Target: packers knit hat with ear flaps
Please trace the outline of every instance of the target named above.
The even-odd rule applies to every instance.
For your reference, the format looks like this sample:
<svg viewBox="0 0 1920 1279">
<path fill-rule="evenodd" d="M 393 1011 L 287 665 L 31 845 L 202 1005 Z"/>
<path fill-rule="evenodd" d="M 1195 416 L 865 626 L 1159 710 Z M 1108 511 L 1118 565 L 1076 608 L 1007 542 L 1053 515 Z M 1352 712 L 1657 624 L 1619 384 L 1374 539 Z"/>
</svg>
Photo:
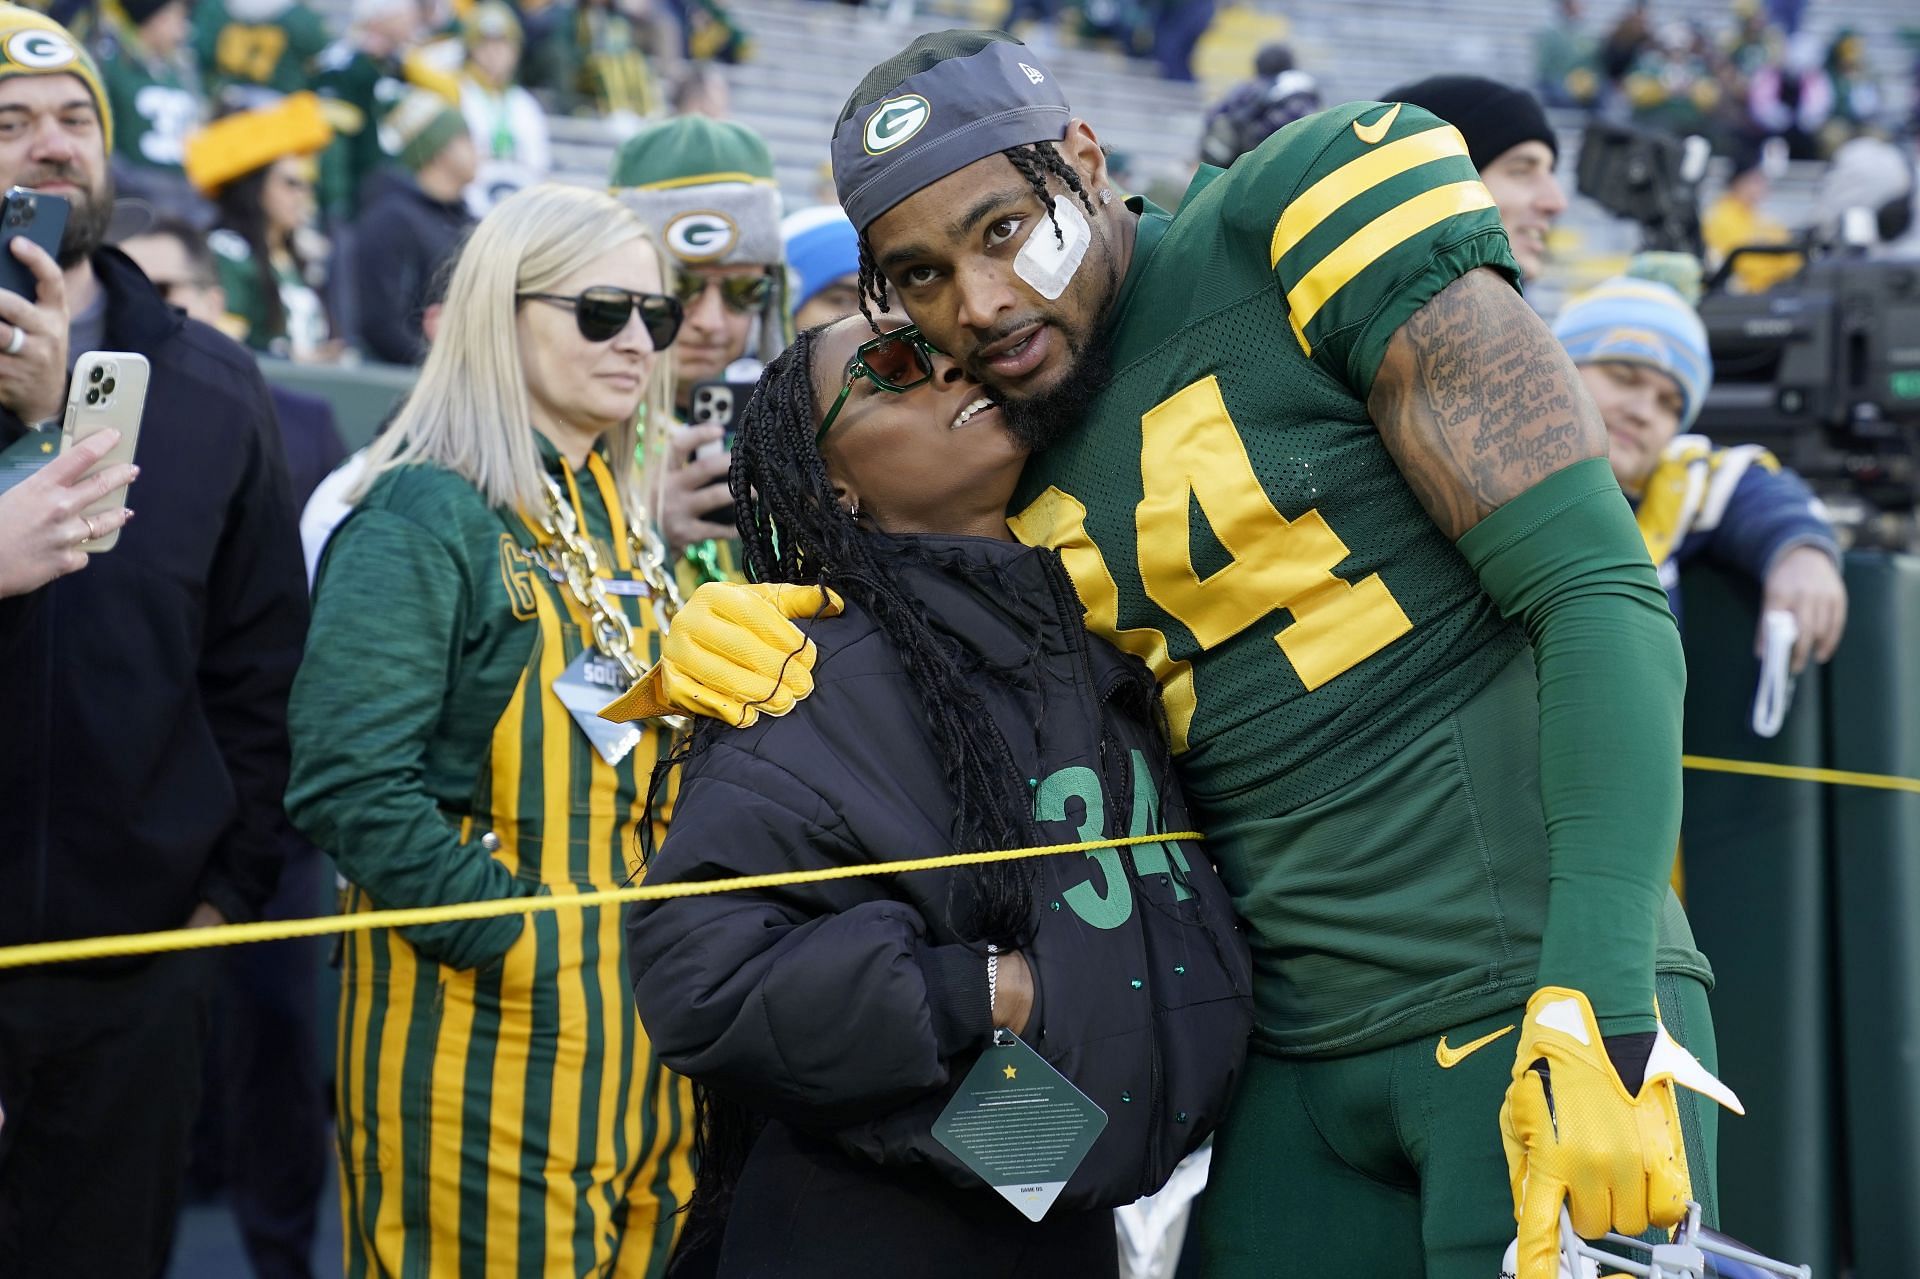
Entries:
<svg viewBox="0 0 1920 1279">
<path fill-rule="evenodd" d="M 60 24 L 39 13 L 12 4 L 0 3 L 0 78 L 22 75 L 71 75 L 81 80 L 92 96 L 102 125 L 105 150 L 111 154 L 113 143 L 113 121 L 98 67 L 80 42 Z"/>
<path fill-rule="evenodd" d="M 660 234 L 669 249 L 682 264 L 693 266 L 779 265 L 783 262 L 780 199 L 772 156 L 763 138 L 745 126 L 698 116 L 680 116 L 650 127 L 621 144 L 613 163 L 610 182 L 614 194 Z"/>
<path fill-rule="evenodd" d="M 972 163 L 1015 146 L 1064 138 L 1072 114 L 1061 88 L 1023 43 L 1001 32 L 952 30 L 921 35 L 899 54 L 869 71 L 841 112 L 831 144 L 832 166 L 840 203 L 862 234 L 882 214 L 923 188 Z"/>
<path fill-rule="evenodd" d="M 650 127 L 623 143 L 614 157 L 610 181 L 613 194 L 658 233 L 681 267 L 759 267 L 768 269 L 773 281 L 759 315 L 757 348 L 748 351 L 764 363 L 786 346 L 790 329 L 781 228 L 782 205 L 771 154 L 762 137 L 744 125 L 698 116 L 680 116 Z"/>
<path fill-rule="evenodd" d="M 1540 141 L 1558 158 L 1558 139 L 1538 99 L 1530 92 L 1481 77 L 1452 75 L 1432 77 L 1391 91 L 1381 100 L 1405 102 L 1424 108 L 1459 131 L 1467 145 L 1472 164 L 1481 172 L 1508 150 L 1526 141 Z"/>
<path fill-rule="evenodd" d="M 185 174 L 199 192 L 210 195 L 238 179 L 283 158 L 318 153 L 330 143 L 334 134 L 317 97 L 309 91 L 287 96 L 270 107 L 234 113 L 214 121 L 189 137 L 185 149 L 184 164 Z"/>
</svg>

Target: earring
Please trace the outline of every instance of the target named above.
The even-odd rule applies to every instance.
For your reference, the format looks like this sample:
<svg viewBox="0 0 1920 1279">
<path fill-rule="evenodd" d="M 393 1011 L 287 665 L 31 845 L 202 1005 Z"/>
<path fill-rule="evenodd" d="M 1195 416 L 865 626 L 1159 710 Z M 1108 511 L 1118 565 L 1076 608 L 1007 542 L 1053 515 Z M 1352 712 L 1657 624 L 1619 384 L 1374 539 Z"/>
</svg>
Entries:
<svg viewBox="0 0 1920 1279">
<path fill-rule="evenodd" d="M 857 495 L 852 501 L 847 511 L 848 519 L 857 521 L 859 514 L 860 503 Z"/>
<path fill-rule="evenodd" d="M 1111 204 L 1113 199 L 1113 192 L 1109 189 L 1103 189 L 1099 193 L 1100 203 L 1104 206 Z"/>
</svg>

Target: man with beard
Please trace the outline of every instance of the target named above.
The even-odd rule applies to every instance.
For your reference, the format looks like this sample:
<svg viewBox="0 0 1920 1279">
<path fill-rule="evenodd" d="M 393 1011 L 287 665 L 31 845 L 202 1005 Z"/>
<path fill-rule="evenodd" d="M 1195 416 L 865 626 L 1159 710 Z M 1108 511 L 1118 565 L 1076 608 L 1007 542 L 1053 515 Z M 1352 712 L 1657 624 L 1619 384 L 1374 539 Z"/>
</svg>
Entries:
<svg viewBox="0 0 1920 1279">
<path fill-rule="evenodd" d="M 294 507 L 267 390 L 250 357 L 229 339 L 171 309 L 130 260 L 101 244 L 114 198 L 106 168 L 113 126 L 93 63 L 63 28 L 28 10 L 0 4 L 0 186 L 24 185 L 65 197 L 73 208 L 56 264 L 24 247 L 13 250 L 40 277 L 36 302 L 0 293 L 0 447 L 58 421 L 72 355 L 96 348 L 140 353 L 152 375 L 136 455 L 140 515 L 86 571 L 0 603 L 6 672 L 0 695 L 0 945 L 201 925 L 252 918 L 273 888 L 287 828 L 280 801 L 287 777 L 286 700 L 303 641 L 306 605 Z M 157 1275 L 167 1259 L 199 1084 L 213 967 L 207 952 L 0 973 L 0 1266 L 9 1274 Z"/>
<path fill-rule="evenodd" d="M 1175 215 L 1113 193 L 1099 141 L 1026 48 L 995 32 L 926 35 L 867 75 L 839 117 L 832 162 L 843 206 L 862 235 L 864 300 L 884 311 L 896 295 L 928 340 L 985 383 L 1036 449 L 1008 522 L 1023 541 L 1058 549 L 1094 630 L 1144 659 L 1159 678 L 1183 782 L 1248 931 L 1255 959 L 1255 1051 L 1217 1152 L 1195 1240 L 1208 1275 L 1357 1274 L 1473 1279 L 1496 1273 L 1518 1220 L 1520 1279 L 1552 1279 L 1563 1203 L 1584 1235 L 1674 1225 L 1688 1197 L 1711 1198 L 1711 1126 L 1676 1084 L 1733 1099 L 1659 1020 L 1712 1057 L 1705 968 L 1666 884 L 1678 831 L 1683 668 L 1675 623 L 1606 459 L 1606 434 L 1565 355 L 1513 287 L 1517 274 L 1497 213 L 1457 131 L 1409 104 L 1353 103 L 1289 125 L 1225 171 L 1203 168 Z M 768 626 L 771 594 L 733 586 L 683 610 L 651 686 L 684 709 L 779 708 L 810 688 L 812 652 Z"/>
</svg>

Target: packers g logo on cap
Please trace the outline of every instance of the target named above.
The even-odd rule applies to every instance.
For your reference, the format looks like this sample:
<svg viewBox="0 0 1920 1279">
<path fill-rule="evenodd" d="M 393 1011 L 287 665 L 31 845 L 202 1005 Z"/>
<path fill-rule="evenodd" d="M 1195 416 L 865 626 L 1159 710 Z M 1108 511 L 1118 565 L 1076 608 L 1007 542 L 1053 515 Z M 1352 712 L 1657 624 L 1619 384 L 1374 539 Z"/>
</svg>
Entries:
<svg viewBox="0 0 1920 1279">
<path fill-rule="evenodd" d="M 52 70 L 75 62 L 79 56 L 73 43 L 58 33 L 45 30 L 26 30 L 17 32 L 6 40 L 4 48 L 7 59 L 19 66 L 33 70 Z"/>
<path fill-rule="evenodd" d="M 662 235 L 667 245 L 677 257 L 689 262 L 708 262 L 723 258 L 739 242 L 740 234 L 738 226 L 724 214 L 711 210 L 687 212 L 669 221 Z"/>
<path fill-rule="evenodd" d="M 864 130 L 863 141 L 867 154 L 878 155 L 902 145 L 918 133 L 930 119 L 931 107 L 925 98 L 915 93 L 883 101 L 870 117 Z"/>
</svg>

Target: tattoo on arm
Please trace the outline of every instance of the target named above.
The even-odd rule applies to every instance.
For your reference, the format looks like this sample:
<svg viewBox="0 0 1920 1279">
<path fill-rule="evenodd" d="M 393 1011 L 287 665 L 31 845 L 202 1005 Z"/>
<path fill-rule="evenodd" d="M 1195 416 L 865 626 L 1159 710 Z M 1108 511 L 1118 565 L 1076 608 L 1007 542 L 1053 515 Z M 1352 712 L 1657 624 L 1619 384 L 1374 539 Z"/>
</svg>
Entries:
<svg viewBox="0 0 1920 1279">
<path fill-rule="evenodd" d="M 1513 289 L 1488 268 L 1471 271 L 1431 299 L 1396 331 L 1380 366 L 1368 407 L 1387 447 L 1423 506 L 1442 530 L 1455 540 L 1495 509 L 1550 474 L 1583 459 L 1606 455 L 1607 443 L 1603 425 L 1572 364 L 1548 329 Z"/>
</svg>

